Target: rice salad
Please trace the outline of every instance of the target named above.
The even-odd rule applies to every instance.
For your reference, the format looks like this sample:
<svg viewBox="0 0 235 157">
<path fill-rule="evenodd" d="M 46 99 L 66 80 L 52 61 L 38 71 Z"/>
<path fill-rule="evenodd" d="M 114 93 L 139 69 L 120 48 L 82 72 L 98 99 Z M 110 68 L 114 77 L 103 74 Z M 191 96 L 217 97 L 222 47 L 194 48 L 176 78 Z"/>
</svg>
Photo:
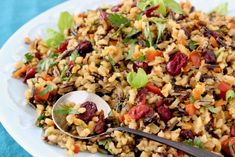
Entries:
<svg viewBox="0 0 235 157">
<path fill-rule="evenodd" d="M 53 104 L 63 95 L 71 91 L 84 90 L 101 96 L 110 106 L 112 111 L 106 119 L 102 118 L 102 112 L 93 115 L 92 128 L 99 127 L 98 132 L 104 132 L 104 122 L 107 127 L 124 126 L 160 136 L 174 141 L 178 141 L 225 156 L 235 156 L 235 25 L 235 18 L 225 16 L 225 10 L 218 7 L 215 12 L 207 13 L 196 11 L 189 1 L 178 3 L 173 0 L 126 0 L 116 6 L 103 7 L 74 15 L 67 12 L 62 12 L 58 21 L 58 29 L 54 30 L 49 28 L 47 38 L 43 39 L 39 38 L 33 39 L 25 37 L 25 43 L 29 45 L 29 49 L 21 61 L 16 63 L 16 69 L 13 73 L 14 78 L 22 78 L 23 82 L 27 84 L 28 88 L 24 94 L 29 105 L 36 109 L 36 125 L 43 130 L 43 140 L 47 143 L 56 145 L 67 150 L 68 155 L 73 155 L 83 151 L 94 153 L 99 152 L 121 157 L 132 157 L 136 156 L 145 157 L 181 157 L 189 155 L 170 147 L 144 138 L 136 137 L 130 134 L 117 131 L 96 141 L 90 140 L 78 140 L 62 133 L 54 124 L 51 114 Z M 85 106 L 76 108 L 82 112 L 72 114 L 67 117 L 67 121 L 78 126 L 78 116 L 91 110 Z M 88 132 L 81 132 L 77 133 L 86 136 Z"/>
</svg>

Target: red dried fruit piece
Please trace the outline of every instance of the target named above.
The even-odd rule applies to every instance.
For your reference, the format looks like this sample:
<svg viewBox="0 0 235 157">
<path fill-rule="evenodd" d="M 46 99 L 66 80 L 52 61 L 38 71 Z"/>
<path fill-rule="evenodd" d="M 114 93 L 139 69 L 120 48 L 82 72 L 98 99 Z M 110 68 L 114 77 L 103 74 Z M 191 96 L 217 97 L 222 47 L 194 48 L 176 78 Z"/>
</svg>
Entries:
<svg viewBox="0 0 235 157">
<path fill-rule="evenodd" d="M 161 106 L 157 106 L 157 112 L 159 115 L 161 120 L 162 120 L 166 123 L 172 118 L 172 114 L 170 110 L 167 106 L 163 105 L 159 105 Z"/>
<path fill-rule="evenodd" d="M 28 69 L 25 76 L 23 81 L 25 82 L 29 79 L 34 77 L 36 73 L 36 68 L 32 67 L 33 68 Z"/>
<path fill-rule="evenodd" d="M 66 39 L 65 41 L 61 43 L 57 51 L 60 53 L 63 53 L 66 49 L 67 51 L 68 42 Z"/>
<path fill-rule="evenodd" d="M 151 107 L 150 107 L 147 105 L 137 105 L 133 107 L 129 110 L 129 111 L 128 113 L 130 117 L 136 120 L 137 120 L 145 116 L 151 111 Z"/>
<path fill-rule="evenodd" d="M 215 52 L 213 52 L 210 50 L 206 50 L 206 52 L 204 54 L 204 58 L 206 63 L 211 64 L 215 64 L 216 62 L 216 57 L 214 53 Z"/>
<path fill-rule="evenodd" d="M 220 91 L 220 98 L 225 99 L 226 93 L 229 89 L 231 89 L 232 86 L 229 84 L 225 82 L 221 82 L 218 86 L 218 88 Z"/>
<path fill-rule="evenodd" d="M 233 156 L 231 152 L 230 153 L 230 148 L 234 149 L 235 145 L 235 137 L 230 137 L 232 138 L 229 138 L 223 141 L 222 144 L 222 149 L 227 155 L 232 157 Z"/>
<path fill-rule="evenodd" d="M 231 126 L 230 131 L 230 136 L 235 137 L 235 124 Z"/>
<path fill-rule="evenodd" d="M 194 135 L 192 131 L 190 130 L 182 129 L 180 132 L 180 136 L 183 140 L 192 139 L 194 138 Z"/>
<path fill-rule="evenodd" d="M 105 20 L 107 20 L 108 15 L 107 12 L 106 12 L 102 10 L 100 12 L 100 19 Z"/>
<path fill-rule="evenodd" d="M 97 111 L 97 107 L 95 103 L 88 101 L 86 103 L 85 101 L 82 105 L 81 103 L 81 107 L 84 107 L 86 110 L 84 113 L 76 115 L 77 117 L 78 118 L 82 120 L 86 123 L 87 123 L 92 120 L 92 119 L 95 115 Z"/>
<path fill-rule="evenodd" d="M 117 5 L 111 8 L 111 11 L 114 12 L 118 12 L 121 7 L 122 7 L 122 4 L 118 4 L 120 5 Z"/>
<path fill-rule="evenodd" d="M 152 69 L 152 66 L 148 66 L 148 63 L 144 62 L 141 62 L 137 61 L 133 63 L 133 69 L 136 73 L 140 67 L 141 68 L 148 74 L 150 74 Z"/>
<path fill-rule="evenodd" d="M 79 42 L 76 48 L 76 49 L 81 56 L 84 57 L 85 57 L 87 53 L 91 52 L 93 49 L 92 45 L 90 41 L 84 40 L 86 41 L 83 41 Z"/>
<path fill-rule="evenodd" d="M 146 96 L 148 92 L 149 91 L 145 88 L 143 88 L 139 90 L 136 97 L 136 101 L 135 99 L 137 105 L 145 105 L 146 103 Z"/>
<path fill-rule="evenodd" d="M 42 54 L 40 52 L 36 52 L 35 55 L 35 57 L 39 59 L 39 60 L 42 59 Z"/>
<path fill-rule="evenodd" d="M 151 17 L 156 16 L 152 13 L 160 7 L 160 5 L 156 5 L 156 6 L 150 8 L 146 10 L 145 9 L 144 15 L 148 16 L 146 17 Z"/>
<path fill-rule="evenodd" d="M 181 70 L 182 67 L 186 66 L 186 65 L 188 61 L 188 57 L 184 54 L 180 52 L 176 52 L 178 53 L 175 53 L 171 60 L 168 62 L 166 67 L 167 71 L 170 75 L 175 76 L 179 74 L 180 74 Z"/>
<path fill-rule="evenodd" d="M 105 125 L 104 118 L 104 114 L 103 109 L 101 112 L 100 110 L 99 119 L 95 126 L 94 131 L 96 134 L 100 134 L 104 132 L 105 130 L 104 129 Z"/>
<path fill-rule="evenodd" d="M 161 96 L 162 95 L 161 90 L 161 89 L 157 87 L 152 83 L 148 83 L 146 86 L 146 87 L 149 91 L 153 93 Z"/>
</svg>

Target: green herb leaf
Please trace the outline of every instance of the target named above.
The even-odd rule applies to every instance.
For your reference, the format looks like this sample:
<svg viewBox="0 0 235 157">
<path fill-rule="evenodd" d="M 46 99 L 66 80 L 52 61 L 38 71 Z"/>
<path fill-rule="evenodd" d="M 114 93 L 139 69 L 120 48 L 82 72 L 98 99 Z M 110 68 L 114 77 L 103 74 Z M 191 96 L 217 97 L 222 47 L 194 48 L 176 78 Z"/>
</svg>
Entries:
<svg viewBox="0 0 235 157">
<path fill-rule="evenodd" d="M 189 100 L 192 105 L 195 101 L 194 97 L 192 96 L 191 97 L 190 95 Z"/>
<path fill-rule="evenodd" d="M 61 33 L 63 34 L 64 33 L 64 29 L 65 30 L 72 27 L 74 24 L 73 16 L 68 12 L 66 10 L 64 13 L 63 11 L 60 15 L 58 22 L 58 27 Z"/>
<path fill-rule="evenodd" d="M 64 35 L 62 33 L 54 31 L 54 30 L 49 28 L 47 31 L 48 33 L 48 35 L 45 42 L 46 42 L 46 45 L 50 48 L 55 48 L 59 47 L 59 46 L 64 40 Z"/>
<path fill-rule="evenodd" d="M 218 111 L 218 109 L 212 106 L 206 106 L 207 109 L 212 113 L 217 113 Z"/>
<path fill-rule="evenodd" d="M 190 40 L 189 43 L 189 45 L 188 45 L 191 51 L 196 49 L 197 45 L 196 47 L 196 42 L 192 40 Z"/>
<path fill-rule="evenodd" d="M 228 3 L 226 2 L 224 3 L 223 3 L 219 5 L 215 8 L 212 10 L 215 12 L 222 15 L 226 15 L 228 12 Z"/>
<path fill-rule="evenodd" d="M 54 86 L 50 85 L 47 85 L 46 88 L 39 93 L 39 96 L 43 96 L 48 93 L 54 90 L 55 89 Z"/>
<path fill-rule="evenodd" d="M 141 0 L 137 3 L 137 7 L 143 11 L 145 11 L 147 6 L 149 6 L 152 2 L 152 0 Z"/>
<path fill-rule="evenodd" d="M 179 4 L 179 3 L 174 0 L 164 0 L 165 3 L 167 7 L 173 11 L 174 12 L 180 14 L 182 14 L 182 10 Z"/>
<path fill-rule="evenodd" d="M 71 53 L 70 60 L 71 61 L 75 61 L 78 56 L 79 58 L 80 54 L 78 53 L 79 52 L 75 50 L 75 51 Z"/>
<path fill-rule="evenodd" d="M 154 1 L 154 5 L 160 5 L 159 9 L 157 10 L 159 11 L 161 15 L 165 16 L 166 14 L 166 5 L 164 1 L 165 0 L 152 0 Z"/>
<path fill-rule="evenodd" d="M 126 37 L 123 41 L 123 43 L 133 45 L 131 44 L 136 44 L 137 43 L 137 39 L 127 38 Z"/>
<path fill-rule="evenodd" d="M 161 36 L 165 29 L 165 27 L 166 25 L 162 23 L 156 23 L 158 30 L 157 43 L 158 43 L 159 39 L 160 41 Z"/>
<path fill-rule="evenodd" d="M 137 60 L 137 61 L 144 62 L 145 60 L 145 55 L 142 54 Z"/>
<path fill-rule="evenodd" d="M 150 47 L 153 45 L 153 35 L 150 29 L 149 22 L 146 22 L 145 25 L 144 30 L 144 34 L 145 38 L 147 41 L 147 46 Z"/>
<path fill-rule="evenodd" d="M 40 115 L 37 119 L 38 123 L 39 122 L 44 119 L 45 119 L 45 115 Z"/>
<path fill-rule="evenodd" d="M 111 24 L 115 27 L 120 27 L 129 26 L 130 24 L 130 22 L 127 18 L 120 14 L 109 14 L 108 19 Z"/>
<path fill-rule="evenodd" d="M 185 140 L 184 143 L 186 143 L 186 144 L 200 148 L 203 148 L 203 144 L 201 140 L 197 137 L 196 136 L 193 140 L 191 139 Z"/>
<path fill-rule="evenodd" d="M 114 70 L 116 70 L 115 63 L 116 65 L 115 61 L 111 58 L 113 57 L 108 56 L 110 57 L 108 59 Z"/>
<path fill-rule="evenodd" d="M 127 76 L 127 80 L 130 85 L 134 88 L 138 88 L 136 89 L 143 87 L 147 84 L 148 80 L 147 74 L 145 72 L 142 68 L 139 68 L 136 74 L 136 72 L 129 72 Z"/>
<path fill-rule="evenodd" d="M 235 99 L 235 94 L 234 90 L 231 89 L 227 91 L 226 94 L 226 101 L 229 101 L 233 99 L 234 97 Z"/>
<path fill-rule="evenodd" d="M 23 59 L 24 63 L 27 63 L 31 62 L 34 57 L 34 55 L 30 53 L 27 53 L 25 54 Z"/>
<path fill-rule="evenodd" d="M 106 146 L 104 145 L 108 144 L 108 142 L 112 142 L 112 139 L 111 138 L 107 138 L 107 139 L 102 140 L 98 142 L 99 145 Z"/>
<path fill-rule="evenodd" d="M 131 44 L 131 47 L 128 52 L 125 58 L 127 60 L 132 60 L 132 56 L 135 50 L 135 45 L 133 44 Z"/>
<path fill-rule="evenodd" d="M 55 66 L 53 65 L 57 64 L 54 60 L 57 55 L 51 54 L 51 57 L 49 54 L 48 58 L 42 60 L 38 63 L 37 67 L 37 71 L 41 72 L 42 71 L 46 71 L 47 72 L 48 71 L 50 67 Z"/>
<path fill-rule="evenodd" d="M 63 80 L 64 81 L 67 69 L 65 66 L 64 66 L 62 70 L 61 71 L 60 77 L 62 81 Z"/>
<path fill-rule="evenodd" d="M 128 33 L 126 37 L 126 38 L 130 38 L 135 35 L 141 32 L 142 31 L 140 31 L 136 29 L 132 29 L 131 32 Z"/>
<path fill-rule="evenodd" d="M 62 115 L 67 114 L 80 114 L 77 110 L 70 108 L 60 108 L 62 109 L 58 109 L 53 112 L 56 114 L 64 114 Z"/>
</svg>

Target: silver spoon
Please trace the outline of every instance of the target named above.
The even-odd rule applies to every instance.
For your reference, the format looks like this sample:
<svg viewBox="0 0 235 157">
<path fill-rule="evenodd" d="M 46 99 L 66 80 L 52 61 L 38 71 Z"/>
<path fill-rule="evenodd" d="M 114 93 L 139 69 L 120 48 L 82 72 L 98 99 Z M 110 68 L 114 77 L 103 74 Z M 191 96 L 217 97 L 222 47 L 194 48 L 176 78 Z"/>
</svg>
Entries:
<svg viewBox="0 0 235 157">
<path fill-rule="evenodd" d="M 62 132 L 72 137 L 79 139 L 98 139 L 103 136 L 107 135 L 116 130 L 133 134 L 139 136 L 144 137 L 157 142 L 167 145 L 182 151 L 190 155 L 197 157 L 221 157 L 218 155 L 205 150 L 201 149 L 188 145 L 185 144 L 181 142 L 176 142 L 160 137 L 150 134 L 137 130 L 124 127 L 111 128 L 107 131 L 101 134 L 85 137 L 76 136 L 72 134 L 68 131 L 68 126 L 66 120 L 66 115 L 64 114 L 55 114 L 55 111 L 61 108 L 63 103 L 68 102 L 73 102 L 77 104 L 79 104 L 83 103 L 87 101 L 91 101 L 95 103 L 97 105 L 97 109 L 99 110 L 103 110 L 104 111 L 105 119 L 108 115 L 108 114 L 111 110 L 109 106 L 102 98 L 95 94 L 84 91 L 75 91 L 66 94 L 59 98 L 55 104 L 54 105 L 52 111 L 52 117 L 55 124 Z"/>
</svg>

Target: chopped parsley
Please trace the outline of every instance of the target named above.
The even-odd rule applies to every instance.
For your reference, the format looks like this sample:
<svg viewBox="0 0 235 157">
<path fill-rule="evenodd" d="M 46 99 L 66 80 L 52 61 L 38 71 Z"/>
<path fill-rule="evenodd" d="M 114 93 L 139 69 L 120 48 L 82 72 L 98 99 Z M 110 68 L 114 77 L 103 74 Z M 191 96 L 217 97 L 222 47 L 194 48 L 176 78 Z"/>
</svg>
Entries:
<svg viewBox="0 0 235 157">
<path fill-rule="evenodd" d="M 27 63 L 31 62 L 34 57 L 34 55 L 30 53 L 27 53 L 25 54 L 23 59 L 24 63 Z"/>
<path fill-rule="evenodd" d="M 202 141 L 197 137 L 196 136 L 193 140 L 191 139 L 186 140 L 183 142 L 189 145 L 194 146 L 198 148 L 202 148 L 201 149 L 204 147 Z"/>
<path fill-rule="evenodd" d="M 109 14 L 108 19 L 112 26 L 117 27 L 123 27 L 131 25 L 130 24 L 130 22 L 127 18 L 120 14 Z"/>
</svg>

